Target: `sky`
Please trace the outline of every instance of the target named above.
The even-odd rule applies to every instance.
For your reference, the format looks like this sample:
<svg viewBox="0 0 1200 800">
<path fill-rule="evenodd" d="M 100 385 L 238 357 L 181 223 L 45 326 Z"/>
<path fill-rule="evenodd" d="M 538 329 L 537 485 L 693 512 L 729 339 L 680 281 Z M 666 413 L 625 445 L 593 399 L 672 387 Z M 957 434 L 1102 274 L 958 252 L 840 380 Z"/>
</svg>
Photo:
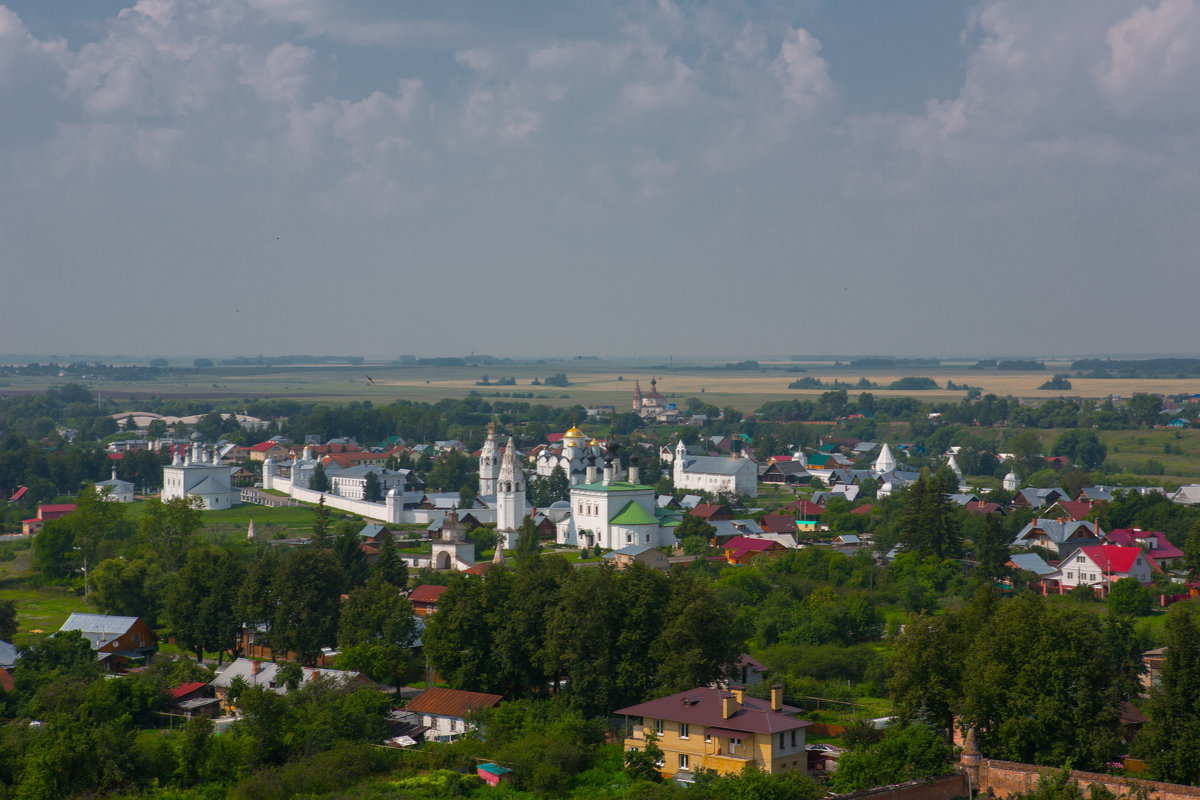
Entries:
<svg viewBox="0 0 1200 800">
<path fill-rule="evenodd" d="M 0 0 L 0 352 L 125 354 L 596 355 L 731 355 L 827 353 L 1024 355 L 1194 352 L 1200 276 L 1200 0 L 981 0 L 746 0 L 742 2 L 491 0 L 403 3 L 386 0 L 95 0 L 84 3 Z"/>
</svg>

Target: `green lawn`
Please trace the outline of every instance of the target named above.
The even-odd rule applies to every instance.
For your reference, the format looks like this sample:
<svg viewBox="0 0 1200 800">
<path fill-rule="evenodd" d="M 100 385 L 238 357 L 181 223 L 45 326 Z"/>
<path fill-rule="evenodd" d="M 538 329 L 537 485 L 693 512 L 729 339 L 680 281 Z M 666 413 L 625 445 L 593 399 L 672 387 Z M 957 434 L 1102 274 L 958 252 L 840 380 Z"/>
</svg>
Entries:
<svg viewBox="0 0 1200 800">
<path fill-rule="evenodd" d="M 16 601 L 18 610 L 18 632 L 13 643 L 22 644 L 30 639 L 32 630 L 56 631 L 71 613 L 89 611 L 83 598 L 73 590 L 57 587 L 39 587 L 30 585 L 30 549 L 17 550 L 17 557 L 11 561 L 0 562 L 0 599 Z"/>
</svg>

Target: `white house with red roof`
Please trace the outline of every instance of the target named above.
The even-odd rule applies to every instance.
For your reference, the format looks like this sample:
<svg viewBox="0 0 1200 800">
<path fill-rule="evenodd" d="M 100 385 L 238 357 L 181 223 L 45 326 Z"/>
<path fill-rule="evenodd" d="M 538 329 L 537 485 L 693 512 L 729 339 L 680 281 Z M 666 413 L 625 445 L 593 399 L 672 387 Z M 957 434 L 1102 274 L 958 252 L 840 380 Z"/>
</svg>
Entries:
<svg viewBox="0 0 1200 800">
<path fill-rule="evenodd" d="M 1105 594 L 1112 583 L 1125 578 L 1133 577 L 1143 584 L 1149 584 L 1154 568 L 1148 555 L 1139 547 L 1127 547 L 1100 544 L 1079 547 L 1071 551 L 1059 563 L 1057 572 L 1046 577 L 1057 581 L 1061 591 L 1079 586 L 1088 586 L 1099 589 Z"/>
<path fill-rule="evenodd" d="M 1163 570 L 1183 565 L 1185 553 L 1168 541 L 1161 531 L 1147 531 L 1136 528 L 1124 528 L 1113 530 L 1104 536 L 1106 543 L 1126 547 L 1137 547 L 1145 550 L 1155 566 Z"/>
</svg>

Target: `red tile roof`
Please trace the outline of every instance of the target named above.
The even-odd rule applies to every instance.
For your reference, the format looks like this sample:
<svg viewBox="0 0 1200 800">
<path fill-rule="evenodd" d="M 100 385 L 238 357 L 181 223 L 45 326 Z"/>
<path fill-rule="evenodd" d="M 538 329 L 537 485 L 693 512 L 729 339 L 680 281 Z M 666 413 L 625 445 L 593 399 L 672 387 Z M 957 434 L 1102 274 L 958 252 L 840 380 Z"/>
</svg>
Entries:
<svg viewBox="0 0 1200 800">
<path fill-rule="evenodd" d="M 858 515 L 869 514 L 873 509 L 873 505 L 868 503 L 859 506 L 853 509 L 851 509 L 849 513 Z"/>
<path fill-rule="evenodd" d="M 44 504 L 38 506 L 38 514 L 43 519 L 47 519 L 46 514 L 52 514 L 61 516 L 75 511 L 77 507 L 75 504 Z"/>
<path fill-rule="evenodd" d="M 277 442 L 267 440 L 251 446 L 247 449 L 250 451 L 257 452 L 264 452 L 274 447 L 279 446 Z"/>
<path fill-rule="evenodd" d="M 435 585 L 424 584 L 415 588 L 411 593 L 409 598 L 411 602 L 436 603 L 448 587 Z"/>
<path fill-rule="evenodd" d="M 806 519 L 821 515 L 825 510 L 823 506 L 812 502 L 806 499 L 800 499 L 786 508 L 793 511 L 796 517 Z"/>
<path fill-rule="evenodd" d="M 728 693 L 724 690 L 700 687 L 617 710 L 613 713 L 629 716 L 636 716 L 682 722 L 692 725 L 701 725 L 736 733 L 773 733 L 811 726 L 810 722 L 794 717 L 801 709 L 784 705 L 779 712 L 772 711 L 769 700 L 744 696 L 744 701 L 727 720 L 722 715 L 722 697 Z"/>
<path fill-rule="evenodd" d="M 1128 528 L 1114 530 L 1105 535 L 1105 540 L 1111 544 L 1128 547 L 1140 547 L 1136 539 L 1149 539 L 1155 543 L 1149 550 L 1149 555 L 1155 559 L 1183 558 L 1184 553 L 1166 539 L 1165 535 L 1159 531 L 1147 531 L 1136 529 Z"/>
<path fill-rule="evenodd" d="M 187 682 L 173 688 L 168 691 L 168 695 L 174 700 L 180 699 L 193 692 L 203 688 L 209 684 L 202 682 Z"/>
<path fill-rule="evenodd" d="M 721 513 L 724 507 L 718 504 L 700 503 L 688 512 L 689 515 L 699 517 L 703 519 L 710 519 L 716 514 Z"/>
<path fill-rule="evenodd" d="M 1128 572 L 1133 568 L 1136 558 L 1143 553 L 1140 548 L 1111 545 L 1095 545 L 1080 548 L 1093 562 L 1107 574 Z"/>
<path fill-rule="evenodd" d="M 1092 504 L 1087 501 L 1077 501 L 1061 500 L 1055 504 L 1061 508 L 1074 520 L 1084 520 L 1092 508 Z"/>
<path fill-rule="evenodd" d="M 424 691 L 412 699 L 405 708 L 407 712 L 456 717 L 465 717 L 472 711 L 489 708 L 504 700 L 500 695 L 441 688 L 432 688 Z"/>
<path fill-rule="evenodd" d="M 10 502 L 16 502 L 20 500 L 28 491 L 28 486 L 20 486 L 13 494 L 9 499 Z"/>
<path fill-rule="evenodd" d="M 765 531 L 773 533 L 794 533 L 798 530 L 794 520 L 791 516 L 782 514 L 768 514 L 760 517 L 759 524 Z"/>
</svg>

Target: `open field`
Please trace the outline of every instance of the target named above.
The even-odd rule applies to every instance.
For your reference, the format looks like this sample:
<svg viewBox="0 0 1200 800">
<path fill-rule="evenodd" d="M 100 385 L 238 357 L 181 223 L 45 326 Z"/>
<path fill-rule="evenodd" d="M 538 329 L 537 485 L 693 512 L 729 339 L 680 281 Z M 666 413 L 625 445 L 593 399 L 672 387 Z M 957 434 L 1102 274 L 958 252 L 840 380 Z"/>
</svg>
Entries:
<svg viewBox="0 0 1200 800">
<path fill-rule="evenodd" d="M 31 575 L 31 552 L 29 548 L 16 550 L 16 558 L 11 561 L 0 562 L 0 599 L 16 601 L 18 609 L 18 632 L 13 643 L 20 645 L 28 642 L 32 630 L 53 631 L 58 629 L 71 613 L 89 611 L 83 598 L 69 588 L 32 586 L 29 582 Z"/>
<path fill-rule="evenodd" d="M 269 369 L 219 368 L 173 380 L 125 382 L 97 380 L 77 381 L 126 408 L 136 409 L 138 398 L 213 400 L 242 400 L 260 398 L 289 398 L 343 402 L 361 399 L 383 404 L 399 399 L 430 401 L 472 393 L 533 393 L 533 401 L 555 405 L 578 404 L 611 404 L 620 409 L 628 406 L 636 378 L 646 391 L 651 376 L 660 378 L 658 388 L 671 400 L 683 401 L 692 396 L 718 406 L 752 410 L 766 401 L 818 395 L 825 389 L 790 390 L 786 386 L 800 376 L 854 383 L 861 377 L 884 387 L 900 377 L 928 376 L 944 387 L 947 382 L 980 387 L 986 393 L 1031 397 L 1132 395 L 1141 392 L 1169 393 L 1200 392 L 1200 379 L 1162 380 L 1130 379 L 1072 379 L 1072 392 L 1041 391 L 1036 388 L 1058 371 L 1067 371 L 1069 364 L 1048 363 L 1045 371 L 970 370 L 968 362 L 948 362 L 936 366 L 866 370 L 828 362 L 764 362 L 760 370 L 724 370 L 720 364 L 665 365 L 658 359 L 614 361 L 576 360 L 465 367 L 396 366 L 392 365 L 285 367 Z M 0 394 L 40 392 L 71 379 L 15 376 L 3 379 Z M 908 395 L 929 399 L 963 398 L 965 392 L 944 390 L 897 392 L 885 389 L 870 389 L 879 396 Z M 567 387 L 531 386 L 532 379 L 541 379 L 563 371 L 572 383 Z M 518 381 L 516 386 L 475 386 L 485 373 L 493 381 L 510 376 Z M 788 372 L 793 367 L 806 372 Z"/>
</svg>

